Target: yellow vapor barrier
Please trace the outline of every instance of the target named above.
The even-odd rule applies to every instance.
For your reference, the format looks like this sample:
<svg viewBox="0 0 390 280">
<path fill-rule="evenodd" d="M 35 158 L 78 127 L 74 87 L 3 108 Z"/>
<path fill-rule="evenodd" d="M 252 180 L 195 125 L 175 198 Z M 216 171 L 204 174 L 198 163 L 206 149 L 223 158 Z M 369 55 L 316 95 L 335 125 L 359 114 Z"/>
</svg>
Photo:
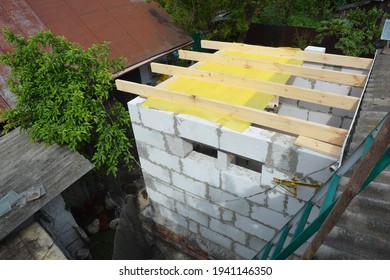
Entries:
<svg viewBox="0 0 390 280">
<path fill-rule="evenodd" d="M 218 83 L 202 81 L 185 77 L 180 77 L 165 86 L 164 89 L 212 99 L 236 105 L 241 105 L 260 110 L 263 110 L 270 102 L 274 96 L 269 94 L 225 85 Z M 215 112 L 202 108 L 154 98 L 150 98 L 141 106 L 151 108 L 192 115 L 217 123 L 234 130 L 241 132 L 249 127 L 250 123 L 233 117 L 228 115 Z M 196 69 L 212 72 L 216 72 L 236 76 L 285 84 L 291 75 L 246 68 L 231 65 L 211 63 L 206 62 L 196 67 Z M 222 54 L 236 57 L 249 58 L 252 60 L 263 60 L 275 62 L 294 64 L 301 64 L 301 61 L 277 57 L 249 54 L 238 52 L 225 52 Z"/>
</svg>

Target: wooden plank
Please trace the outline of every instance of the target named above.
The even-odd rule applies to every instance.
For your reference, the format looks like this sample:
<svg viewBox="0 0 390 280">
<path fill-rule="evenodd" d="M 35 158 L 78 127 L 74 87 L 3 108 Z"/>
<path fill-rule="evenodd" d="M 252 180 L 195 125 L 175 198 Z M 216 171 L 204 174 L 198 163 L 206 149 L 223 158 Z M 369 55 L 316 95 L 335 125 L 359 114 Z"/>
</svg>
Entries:
<svg viewBox="0 0 390 280">
<path fill-rule="evenodd" d="M 225 64 L 251 69 L 270 71 L 287 74 L 295 76 L 319 80 L 359 87 L 364 87 L 366 79 L 366 75 L 357 74 L 338 71 L 326 70 L 300 66 L 289 64 L 243 58 L 225 55 L 217 55 L 179 50 L 179 57 L 183 59 L 208 62 L 220 64 Z"/>
<path fill-rule="evenodd" d="M 318 104 L 349 110 L 356 110 L 359 99 L 355 97 L 339 95 L 340 94 L 330 93 L 304 88 L 271 82 L 252 79 L 225 74 L 194 69 L 168 65 L 164 64 L 152 63 L 151 68 L 153 72 L 174 76 L 175 75 L 183 76 L 200 80 L 217 83 L 230 86 L 267 93 L 288 98 L 305 101 Z"/>
<path fill-rule="evenodd" d="M 342 146 L 348 130 L 328 126 L 294 118 L 258 110 L 250 108 L 192 95 L 162 89 L 140 84 L 117 79 L 116 84 L 118 90 L 138 95 L 145 98 L 152 97 L 170 101 L 177 102 L 209 109 L 218 112 L 229 115 L 233 117 L 269 128 L 297 135 L 301 135 L 333 144 Z"/>
<path fill-rule="evenodd" d="M 202 39 L 201 44 L 203 48 L 214 49 L 218 50 L 222 49 L 235 51 L 250 52 L 264 55 L 277 56 L 314 62 L 347 67 L 369 70 L 372 64 L 372 59 L 348 56 L 318 53 L 292 50 L 280 48 L 276 48 L 260 46 L 251 45 L 240 43 L 233 43 L 213 41 L 203 40 Z"/>
<path fill-rule="evenodd" d="M 342 148 L 338 146 L 333 145 L 317 140 L 303 136 L 299 136 L 294 143 L 296 145 L 325 154 L 338 159 L 340 157 L 342 150 Z"/>
</svg>

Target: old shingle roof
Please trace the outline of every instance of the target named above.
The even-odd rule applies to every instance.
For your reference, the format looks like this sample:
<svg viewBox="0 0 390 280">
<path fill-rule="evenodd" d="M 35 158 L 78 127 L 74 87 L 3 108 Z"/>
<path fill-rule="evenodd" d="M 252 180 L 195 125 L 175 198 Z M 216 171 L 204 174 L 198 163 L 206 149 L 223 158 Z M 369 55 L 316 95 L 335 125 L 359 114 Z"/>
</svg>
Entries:
<svg viewBox="0 0 390 280">
<path fill-rule="evenodd" d="M 166 12 L 162 9 L 145 1 L 113 0 L 86 0 L 82 1 L 74 0 L 0 0 L 0 26 L 9 28 L 14 32 L 28 37 L 43 29 L 49 29 L 56 35 L 63 35 L 70 41 L 77 42 L 86 48 L 92 45 L 106 41 L 111 42 L 112 56 L 117 57 L 123 54 L 127 59 L 127 67 L 140 66 L 143 61 L 150 60 L 166 53 L 182 47 L 193 40 L 182 31 L 174 25 Z M 8 91 L 5 81 L 10 72 L 5 65 L 0 64 L 0 94 L 3 98 L 0 102 L 0 108 L 11 107 L 15 106 L 15 97 Z M 6 52 L 11 50 L 11 46 L 6 41 L 0 31 L 0 52 Z"/>
</svg>

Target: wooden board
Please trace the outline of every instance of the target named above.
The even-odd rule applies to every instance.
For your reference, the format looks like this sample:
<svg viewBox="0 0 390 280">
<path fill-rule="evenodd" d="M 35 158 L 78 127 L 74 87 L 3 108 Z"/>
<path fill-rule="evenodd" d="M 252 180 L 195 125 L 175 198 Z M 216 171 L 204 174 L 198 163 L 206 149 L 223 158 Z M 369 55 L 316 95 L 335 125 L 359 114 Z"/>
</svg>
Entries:
<svg viewBox="0 0 390 280">
<path fill-rule="evenodd" d="M 214 41 L 202 40 L 200 45 L 204 48 L 220 50 L 219 49 L 238 51 L 251 52 L 266 55 L 286 57 L 307 61 L 327 64 L 361 69 L 369 70 L 372 64 L 373 59 L 355 57 L 339 55 L 316 53 L 312 52 L 298 51 L 280 48 L 276 48 L 260 46 L 251 45 L 240 43 L 234 43 L 222 42 Z"/>
<path fill-rule="evenodd" d="M 146 98 L 153 97 L 176 102 L 207 108 L 211 110 L 229 115 L 233 117 L 269 128 L 297 135 L 301 135 L 336 145 L 342 146 L 348 130 L 328 126 L 294 118 L 245 107 L 200 97 L 162 89 L 122 80 L 116 80 L 117 89 L 126 92 L 139 95 Z"/>
<path fill-rule="evenodd" d="M 296 142 L 295 140 L 294 144 L 312 150 L 328 155 L 337 159 L 341 157 L 342 148 L 325 142 L 306 137 L 301 135 L 302 136 L 297 137 Z"/>
<path fill-rule="evenodd" d="M 243 68 L 270 71 L 301 77 L 347 85 L 359 87 L 364 87 L 365 83 L 367 77 L 365 75 L 342 72 L 338 71 L 319 69 L 288 64 L 259 60 L 223 55 L 217 55 L 188 51 L 179 50 L 179 57 L 183 59 L 199 61 L 243 67 Z"/>
<path fill-rule="evenodd" d="M 355 110 L 357 106 L 359 99 L 355 97 L 346 96 L 309 89 L 293 86 L 258 80 L 234 76 L 231 75 L 188 68 L 155 63 L 151 63 L 151 68 L 153 72 L 169 75 L 182 76 L 198 79 L 209 82 L 213 82 L 225 85 L 262 92 L 275 95 L 293 99 L 305 101 L 318 104 L 349 110 Z"/>
</svg>

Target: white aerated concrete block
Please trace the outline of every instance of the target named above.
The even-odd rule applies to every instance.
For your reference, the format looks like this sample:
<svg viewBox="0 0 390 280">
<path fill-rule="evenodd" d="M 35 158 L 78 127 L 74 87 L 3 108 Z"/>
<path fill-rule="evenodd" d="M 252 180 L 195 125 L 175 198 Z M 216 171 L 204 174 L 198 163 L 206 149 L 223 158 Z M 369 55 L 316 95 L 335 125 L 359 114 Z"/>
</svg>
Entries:
<svg viewBox="0 0 390 280">
<path fill-rule="evenodd" d="M 221 128 L 220 143 L 220 149 L 229 152 L 251 159 L 261 162 L 265 161 L 267 156 L 268 150 L 269 145 L 271 141 L 271 137 L 275 135 L 275 133 L 262 129 L 251 126 L 246 130 L 242 133 L 225 128 Z"/>
<path fill-rule="evenodd" d="M 184 197 L 184 193 L 176 188 L 168 184 L 164 183 L 160 181 L 155 180 L 154 183 L 155 189 L 159 192 L 170 198 L 174 199 L 173 200 L 185 203 Z"/>
<path fill-rule="evenodd" d="M 189 195 L 185 196 L 186 203 L 187 205 L 204 213 L 208 215 L 217 219 L 221 219 L 221 213 L 219 207 L 216 205 L 211 203 L 205 199 L 203 199 Z"/>
<path fill-rule="evenodd" d="M 174 113 L 165 111 L 155 110 L 157 109 L 146 108 L 141 105 L 139 108 L 139 112 L 144 126 L 153 129 L 172 134 L 175 133 L 174 122 Z"/>
<path fill-rule="evenodd" d="M 233 211 L 222 208 L 219 210 L 221 210 L 221 214 L 222 220 L 228 222 L 232 222 L 234 218 L 234 213 Z"/>
<path fill-rule="evenodd" d="M 201 227 L 200 230 L 201 235 L 205 238 L 225 248 L 226 249 L 231 250 L 233 241 L 219 234 L 204 227 Z"/>
<path fill-rule="evenodd" d="M 197 234 L 199 234 L 199 225 L 195 222 L 190 220 L 189 223 L 189 230 L 194 233 Z"/>
<path fill-rule="evenodd" d="M 343 118 L 342 126 L 341 127 L 345 129 L 349 130 L 352 124 L 353 119 L 349 118 Z"/>
<path fill-rule="evenodd" d="M 274 187 L 277 185 L 274 181 L 274 178 L 280 179 L 281 180 L 290 179 L 293 177 L 292 174 L 287 174 L 279 171 L 273 168 L 274 167 L 263 166 L 261 180 L 261 185 L 263 186 L 270 187 Z"/>
<path fill-rule="evenodd" d="M 318 181 L 325 182 L 333 174 L 328 168 L 338 160 L 331 157 L 308 149 L 302 148 L 298 148 L 298 161 L 296 173 L 302 174 L 301 177 L 307 176 L 312 179 Z"/>
<path fill-rule="evenodd" d="M 299 77 L 294 77 L 289 80 L 289 84 L 298 87 L 312 89 L 314 88 L 315 80 Z"/>
<path fill-rule="evenodd" d="M 285 104 L 281 104 L 279 107 L 278 112 L 281 116 L 282 115 L 288 116 L 304 120 L 307 120 L 308 114 L 308 110 L 306 109 L 299 108 Z"/>
<path fill-rule="evenodd" d="M 178 202 L 176 204 L 177 213 L 198 223 L 206 227 L 208 227 L 209 219 L 207 215 L 198 211 L 193 208 Z"/>
<path fill-rule="evenodd" d="M 158 180 L 162 180 L 168 183 L 171 181 L 169 169 L 163 168 L 155 164 L 154 164 L 147 160 L 140 157 L 140 162 L 143 170 L 147 175 L 148 176 L 152 177 L 152 179 L 156 180 L 156 177 Z"/>
<path fill-rule="evenodd" d="M 188 228 L 188 221 L 182 216 L 171 210 L 164 207 L 159 207 L 160 214 L 164 217 L 172 221 L 173 221 L 174 225 L 178 224 L 186 228 Z"/>
<path fill-rule="evenodd" d="M 255 256 L 257 252 L 251 249 L 241 245 L 242 244 L 235 243 L 234 246 L 234 252 L 238 255 L 246 259 L 251 259 Z"/>
<path fill-rule="evenodd" d="M 164 137 L 168 151 L 174 155 L 181 157 L 186 157 L 189 153 L 193 151 L 193 147 L 192 143 L 189 142 L 174 135 L 167 134 L 163 133 Z"/>
<path fill-rule="evenodd" d="M 245 244 L 246 240 L 246 234 L 242 231 L 230 225 L 228 225 L 223 223 L 218 220 L 212 218 L 210 221 L 210 229 L 216 232 L 226 236 L 230 238 L 234 241 L 238 242 L 242 244 Z"/>
<path fill-rule="evenodd" d="M 219 125 L 209 121 L 203 119 L 188 115 L 180 115 L 182 114 L 176 116 L 177 124 L 177 129 L 180 137 L 184 138 L 217 148 L 218 146 L 218 131 Z"/>
<path fill-rule="evenodd" d="M 285 216 L 283 214 L 267 208 L 259 206 L 252 206 L 251 211 L 251 218 L 271 227 L 279 230 L 288 222 L 290 218 Z"/>
<path fill-rule="evenodd" d="M 133 123 L 138 123 L 136 124 L 142 123 L 139 112 L 139 107 L 141 103 L 145 101 L 145 99 L 143 98 L 138 97 L 128 102 L 128 107 L 130 115 L 131 121 Z"/>
<path fill-rule="evenodd" d="M 172 182 L 175 187 L 179 188 L 185 192 L 187 192 L 195 195 L 201 197 L 205 197 L 206 195 L 206 184 L 202 182 L 198 181 L 186 176 L 175 172 L 172 172 Z"/>
<path fill-rule="evenodd" d="M 250 206 L 246 199 L 232 195 L 219 189 L 209 187 L 209 193 L 211 201 L 216 204 L 220 205 L 234 212 L 239 213 L 243 215 L 249 215 Z"/>
<path fill-rule="evenodd" d="M 151 129 L 141 126 L 137 125 L 133 123 L 132 125 L 135 138 L 137 142 L 142 142 L 160 149 L 163 150 L 165 149 L 165 144 L 162 133 L 156 130 Z"/>
<path fill-rule="evenodd" d="M 352 87 L 350 94 L 351 96 L 360 98 L 362 96 L 363 90 L 362 88 L 356 87 Z"/>
<path fill-rule="evenodd" d="M 325 53 L 326 52 L 326 48 L 325 47 L 313 46 L 307 46 L 304 50 L 304 51 L 309 52 L 321 53 Z"/>
<path fill-rule="evenodd" d="M 151 189 L 147 189 L 148 196 L 152 201 L 169 209 L 173 211 L 176 211 L 175 205 L 175 201 L 173 199 L 169 198 L 161 193 L 157 191 L 155 191 Z"/>
<path fill-rule="evenodd" d="M 343 66 L 341 70 L 343 72 L 357 74 L 361 74 L 366 75 L 368 72 L 368 70 L 361 69 L 348 67 L 344 66 Z"/>
<path fill-rule="evenodd" d="M 335 127 L 340 127 L 342 122 L 342 118 L 340 117 L 334 116 L 331 114 L 319 112 L 309 111 L 308 119 L 309 121 L 317 123 Z"/>
<path fill-rule="evenodd" d="M 333 108 L 332 110 L 332 114 L 335 116 L 343 117 L 347 117 L 352 119 L 355 113 L 355 111 L 341 109 L 337 108 Z"/>
<path fill-rule="evenodd" d="M 328 106 L 324 106 L 324 105 L 307 102 L 303 101 L 299 101 L 299 107 L 301 108 L 308 109 L 310 113 L 310 111 L 321 112 L 326 113 L 330 113 L 332 108 Z"/>
<path fill-rule="evenodd" d="M 279 97 L 279 103 L 282 104 L 286 104 L 291 105 L 297 107 L 298 107 L 298 100 L 296 99 L 292 99 L 281 97 Z"/>
<path fill-rule="evenodd" d="M 142 151 L 141 156 L 145 158 L 146 155 L 148 160 L 161 166 L 175 171 L 179 171 L 180 169 L 179 161 L 179 157 L 168 153 L 164 150 L 161 150 L 148 145 L 142 144 L 144 143 L 138 143 L 137 146 L 138 151 Z"/>
<path fill-rule="evenodd" d="M 323 81 L 317 80 L 315 84 L 315 85 L 314 89 L 317 90 L 325 92 L 337 93 L 338 94 L 347 96 L 349 93 L 351 89 L 351 87 L 346 85 L 342 85 L 340 84 Z"/>
<path fill-rule="evenodd" d="M 250 237 L 249 235 L 248 247 L 258 252 L 267 244 L 267 242 L 255 236 L 251 235 Z"/>
<path fill-rule="evenodd" d="M 219 150 L 217 152 L 218 164 L 218 168 L 221 170 L 227 170 L 229 167 L 231 163 L 234 158 L 235 157 L 230 154 Z"/>
<path fill-rule="evenodd" d="M 288 195 L 288 198 L 286 206 L 286 211 L 288 215 L 293 216 L 303 207 L 304 207 L 306 202 L 293 197 L 289 197 Z"/>
<path fill-rule="evenodd" d="M 201 181 L 213 186 L 219 186 L 219 178 L 220 176 L 217 163 L 217 159 L 193 151 L 185 158 L 181 158 L 182 168 L 183 173 L 199 181 Z"/>
<path fill-rule="evenodd" d="M 225 171 L 221 172 L 222 183 L 221 188 L 235 195 L 242 197 L 253 195 L 261 190 L 261 173 L 259 173 L 233 164 Z"/>
<path fill-rule="evenodd" d="M 285 194 L 275 190 L 270 190 L 267 194 L 267 204 L 268 208 L 276 211 L 280 213 L 284 213 L 285 211 L 286 205 L 285 205 L 287 201 L 287 197 Z M 279 191 L 279 189 L 281 187 L 277 187 Z"/>
<path fill-rule="evenodd" d="M 244 231 L 266 241 L 268 241 L 275 235 L 276 231 L 273 229 L 266 226 L 247 217 L 242 216 L 238 214 L 236 214 L 236 220 L 234 225 Z"/>
</svg>

